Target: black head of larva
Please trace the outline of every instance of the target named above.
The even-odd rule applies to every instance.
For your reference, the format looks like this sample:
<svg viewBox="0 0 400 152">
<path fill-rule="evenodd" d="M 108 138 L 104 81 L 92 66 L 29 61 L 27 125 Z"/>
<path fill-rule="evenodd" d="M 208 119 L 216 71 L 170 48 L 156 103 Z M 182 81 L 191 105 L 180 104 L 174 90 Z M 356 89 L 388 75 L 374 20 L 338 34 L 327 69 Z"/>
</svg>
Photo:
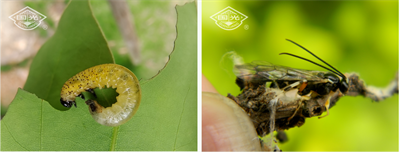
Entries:
<svg viewBox="0 0 400 152">
<path fill-rule="evenodd" d="M 69 107 L 68 108 L 72 106 L 73 104 L 76 108 L 77 107 L 75 101 L 65 101 L 61 98 L 60 100 L 62 105 L 65 107 Z"/>
</svg>

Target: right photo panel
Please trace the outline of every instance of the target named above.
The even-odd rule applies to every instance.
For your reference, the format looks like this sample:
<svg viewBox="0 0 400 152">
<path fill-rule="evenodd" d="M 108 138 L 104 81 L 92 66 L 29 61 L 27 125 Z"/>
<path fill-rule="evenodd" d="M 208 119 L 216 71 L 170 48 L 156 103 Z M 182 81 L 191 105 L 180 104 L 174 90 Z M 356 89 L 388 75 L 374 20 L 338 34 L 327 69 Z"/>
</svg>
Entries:
<svg viewBox="0 0 400 152">
<path fill-rule="evenodd" d="M 399 32 L 398 1 L 216 1 L 202 1 L 202 137 L 202 151 L 209 151 L 261 151 L 398 151 L 399 133 L 398 77 L 399 63 Z"/>
</svg>

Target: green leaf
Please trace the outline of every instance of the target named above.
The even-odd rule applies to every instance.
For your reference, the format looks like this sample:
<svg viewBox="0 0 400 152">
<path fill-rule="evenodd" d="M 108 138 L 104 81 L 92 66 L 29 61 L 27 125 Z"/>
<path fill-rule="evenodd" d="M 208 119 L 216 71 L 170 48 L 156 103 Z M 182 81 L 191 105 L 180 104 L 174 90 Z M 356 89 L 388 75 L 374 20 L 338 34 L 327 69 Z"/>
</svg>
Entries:
<svg viewBox="0 0 400 152">
<path fill-rule="evenodd" d="M 82 92 L 82 94 L 84 98 L 85 101 L 89 100 L 89 99 L 97 101 L 101 106 L 106 107 L 111 107 L 112 105 L 113 104 L 117 102 L 117 101 L 116 97 L 119 95 L 116 91 L 116 88 L 106 88 L 106 86 L 103 86 L 105 87 L 101 89 L 97 88 L 94 89 L 94 94 L 93 94 L 88 91 Z"/>
<path fill-rule="evenodd" d="M 26 150 L 32 151 L 47 150 L 108 150 L 110 146 L 113 128 L 100 125 L 92 119 L 82 99 L 77 99 L 77 106 L 80 108 L 72 108 L 66 111 L 60 111 L 53 108 L 45 101 L 36 97 L 35 95 L 20 89 L 19 89 L 15 98 L 10 106 L 8 111 L 1 122 L 1 134 L 2 142 L 1 149 L 2 151 L 7 150 L 19 151 Z M 96 142 L 96 144 L 86 144 L 89 142 Z"/>
<path fill-rule="evenodd" d="M 93 151 L 118 150 L 128 151 L 133 150 L 171 151 L 176 150 L 181 151 L 197 150 L 197 30 L 196 7 L 194 2 L 181 6 L 177 6 L 178 18 L 177 29 L 178 33 L 174 50 L 170 56 L 170 60 L 162 71 L 156 76 L 145 82 L 141 82 L 142 94 L 141 104 L 135 116 L 125 124 L 118 127 L 109 127 L 100 125 L 92 119 L 87 107 L 82 99 L 76 98 L 77 108 L 74 107 L 66 111 L 60 111 L 52 107 L 47 101 L 40 99 L 30 92 L 37 94 L 33 89 L 44 86 L 40 83 L 34 85 L 34 81 L 24 87 L 30 88 L 29 92 L 20 89 L 10 106 L 7 113 L 1 122 L 1 135 L 2 141 L 1 150 L 45 150 L 84 151 L 89 150 Z M 87 3 L 80 1 L 72 1 L 64 13 L 62 20 L 74 13 L 68 10 L 74 7 L 76 12 L 84 12 L 80 7 L 86 8 Z M 64 83 L 70 76 L 63 80 L 57 71 L 67 71 L 54 65 L 35 65 L 37 69 L 42 66 L 51 67 L 54 72 L 53 76 L 57 75 L 57 79 L 53 78 L 53 83 L 60 81 Z M 58 44 L 67 46 L 66 42 L 77 44 L 86 32 L 81 31 L 75 35 L 75 39 L 66 41 L 60 38 L 56 39 Z M 97 46 L 105 46 L 106 44 L 99 43 L 84 45 L 88 51 L 93 48 L 101 49 Z M 66 21 L 60 22 L 59 28 L 66 25 Z M 48 92 L 56 90 L 59 99 L 59 90 L 52 88 Z M 50 42 L 56 43 L 54 36 L 46 45 Z M 44 90 L 40 97 L 48 95 Z M 74 63 L 77 68 L 84 65 Z M 37 76 L 30 81 L 42 78 Z M 87 60 L 76 60 L 80 63 Z M 46 60 L 56 60 L 50 57 Z M 58 47 L 56 51 L 63 51 Z M 75 20 L 72 16 L 69 20 Z M 97 52 L 91 56 L 97 56 Z M 92 16 L 85 16 L 92 19 Z M 87 19 L 82 17 L 82 21 Z M 62 56 L 58 56 L 60 61 Z"/>
<path fill-rule="evenodd" d="M 47 101 L 54 107 L 58 109 L 66 110 L 67 109 L 60 104 L 60 94 L 63 84 L 71 77 L 79 72 L 96 65 L 107 63 L 114 63 L 112 56 L 102 32 L 93 16 L 88 0 L 76 0 L 69 3 L 61 18 L 57 29 L 55 33 L 41 48 L 34 59 L 31 65 L 28 78 L 24 88 L 26 90 L 37 95 L 38 97 Z"/>
<path fill-rule="evenodd" d="M 105 88 L 101 89 L 98 88 L 94 89 L 95 95 L 96 93 L 97 98 L 93 98 L 93 100 L 95 100 L 101 105 L 104 107 L 111 107 L 112 105 L 113 104 L 117 102 L 116 98 L 119 94 L 116 91 L 116 87 L 115 89 L 111 88 Z M 89 98 L 85 98 L 86 101 Z"/>
</svg>

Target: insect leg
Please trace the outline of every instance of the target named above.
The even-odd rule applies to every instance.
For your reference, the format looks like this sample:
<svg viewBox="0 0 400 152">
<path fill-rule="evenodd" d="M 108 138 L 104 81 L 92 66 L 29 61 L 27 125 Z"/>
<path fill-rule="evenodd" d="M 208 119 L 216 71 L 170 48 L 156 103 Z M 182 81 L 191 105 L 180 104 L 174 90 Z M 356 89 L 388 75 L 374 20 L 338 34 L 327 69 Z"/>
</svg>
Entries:
<svg viewBox="0 0 400 152">
<path fill-rule="evenodd" d="M 305 87 L 307 83 L 306 84 L 307 80 L 300 80 L 302 81 L 298 81 L 287 86 L 282 89 L 285 91 L 287 91 L 291 89 L 300 85 L 302 85 L 299 87 L 304 87 L 300 90 L 299 88 L 299 92 L 301 92 Z"/>
<path fill-rule="evenodd" d="M 90 88 L 86 90 L 91 93 L 96 99 L 97 97 L 93 89 Z"/>
<path fill-rule="evenodd" d="M 299 92 L 302 92 L 305 88 L 307 86 L 307 82 L 303 82 L 300 86 L 299 88 Z"/>
<path fill-rule="evenodd" d="M 308 100 L 310 100 L 311 96 L 311 91 L 309 94 L 302 96 L 301 97 L 299 102 L 298 100 L 298 105 L 295 111 L 292 115 L 292 116 L 288 118 L 288 120 L 287 124 L 289 124 L 290 120 L 295 116 L 298 110 L 299 110 L 303 103 L 303 101 Z"/>
<path fill-rule="evenodd" d="M 83 94 L 80 94 L 76 97 L 79 97 L 83 99 L 84 100 L 85 100 L 85 96 L 84 98 Z"/>
<path fill-rule="evenodd" d="M 300 109 L 302 102 L 298 102 L 298 105 L 295 111 L 292 115 L 293 116 L 291 116 L 287 119 L 287 123 L 286 124 L 288 125 L 290 121 L 296 114 L 299 109 Z"/>
<path fill-rule="evenodd" d="M 327 102 L 326 100 L 324 107 L 325 105 L 327 113 L 325 116 L 317 117 L 320 119 L 329 115 L 329 112 L 330 100 L 334 93 L 335 92 L 331 91 L 328 96 Z"/>
<path fill-rule="evenodd" d="M 89 99 L 89 101 L 88 99 L 85 103 L 88 105 L 91 112 L 97 112 L 95 111 L 99 110 L 99 108 L 97 102 L 94 100 Z"/>
</svg>

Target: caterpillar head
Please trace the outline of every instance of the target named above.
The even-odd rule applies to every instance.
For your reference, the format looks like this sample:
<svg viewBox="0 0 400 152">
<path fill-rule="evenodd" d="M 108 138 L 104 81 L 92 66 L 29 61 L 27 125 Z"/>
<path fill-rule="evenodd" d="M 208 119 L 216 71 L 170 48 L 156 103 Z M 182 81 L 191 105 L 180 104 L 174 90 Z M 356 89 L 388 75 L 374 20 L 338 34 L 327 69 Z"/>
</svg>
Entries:
<svg viewBox="0 0 400 152">
<path fill-rule="evenodd" d="M 69 107 L 68 108 L 72 106 L 73 104 L 76 108 L 77 107 L 75 101 L 65 101 L 61 98 L 60 100 L 62 105 L 65 107 Z"/>
</svg>

